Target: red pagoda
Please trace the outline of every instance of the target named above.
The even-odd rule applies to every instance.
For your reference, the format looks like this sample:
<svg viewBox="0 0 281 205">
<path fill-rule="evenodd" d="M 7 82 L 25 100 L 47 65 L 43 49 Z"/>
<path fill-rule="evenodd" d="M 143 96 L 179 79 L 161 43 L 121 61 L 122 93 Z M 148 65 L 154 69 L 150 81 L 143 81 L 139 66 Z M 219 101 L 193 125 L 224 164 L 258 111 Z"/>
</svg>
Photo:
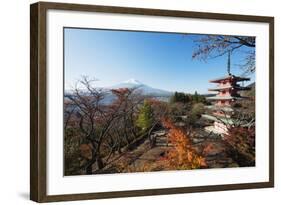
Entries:
<svg viewBox="0 0 281 205">
<path fill-rule="evenodd" d="M 239 82 L 247 81 L 251 80 L 248 78 L 232 75 L 230 72 L 230 54 L 228 57 L 228 74 L 229 75 L 212 80 L 208 81 L 212 83 L 217 83 L 217 87 L 209 89 L 207 90 L 217 92 L 216 96 L 208 97 L 206 99 L 213 101 L 213 105 L 207 107 L 213 111 L 211 115 L 204 114 L 203 117 L 214 122 L 213 126 L 204 127 L 206 131 L 211 132 L 218 134 L 227 134 L 227 125 L 232 125 L 232 119 L 233 111 L 232 106 L 235 101 L 245 98 L 240 95 L 239 91 L 250 89 L 248 87 L 244 87 L 239 84 Z"/>
</svg>

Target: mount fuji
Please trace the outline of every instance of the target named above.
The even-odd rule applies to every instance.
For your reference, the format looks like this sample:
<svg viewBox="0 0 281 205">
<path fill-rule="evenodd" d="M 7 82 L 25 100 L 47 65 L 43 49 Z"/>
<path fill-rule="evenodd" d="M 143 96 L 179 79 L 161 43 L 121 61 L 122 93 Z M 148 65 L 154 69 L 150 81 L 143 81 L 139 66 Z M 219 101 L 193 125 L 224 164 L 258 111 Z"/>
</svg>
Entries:
<svg viewBox="0 0 281 205">
<path fill-rule="evenodd" d="M 115 85 L 108 88 L 109 89 L 130 88 L 129 89 L 135 88 L 141 91 L 143 93 L 141 94 L 157 97 L 168 97 L 172 95 L 173 94 L 172 92 L 160 89 L 154 88 L 144 84 L 141 82 L 137 80 L 132 78 L 132 79 L 127 80 Z"/>
<path fill-rule="evenodd" d="M 158 100 L 167 102 L 169 99 L 173 94 L 173 92 L 168 91 L 151 87 L 147 85 L 146 85 L 139 81 L 135 79 L 130 79 L 128 80 L 127 80 L 115 85 L 107 87 L 99 87 L 99 90 L 105 92 L 105 98 L 103 99 L 103 103 L 106 104 L 108 104 L 112 102 L 117 97 L 112 93 L 112 89 L 116 89 L 125 88 L 131 89 L 135 88 L 137 90 L 141 91 L 141 94 L 148 97 L 152 97 L 158 99 Z M 72 91 L 68 90 L 65 91 L 65 96 L 70 96 L 73 94 Z M 86 90 L 82 90 L 84 94 L 87 94 L 89 92 Z"/>
</svg>

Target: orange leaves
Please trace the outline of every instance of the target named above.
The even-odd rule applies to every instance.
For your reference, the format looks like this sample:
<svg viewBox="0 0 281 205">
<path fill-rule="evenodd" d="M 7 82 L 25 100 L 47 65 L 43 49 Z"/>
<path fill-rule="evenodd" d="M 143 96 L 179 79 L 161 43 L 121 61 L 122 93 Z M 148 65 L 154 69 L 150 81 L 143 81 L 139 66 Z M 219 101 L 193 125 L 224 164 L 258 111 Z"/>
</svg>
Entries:
<svg viewBox="0 0 281 205">
<path fill-rule="evenodd" d="M 201 156 L 199 156 L 193 148 L 189 138 L 188 137 L 184 132 L 184 131 L 179 128 L 178 128 L 169 121 L 167 120 L 163 120 L 163 124 L 165 128 L 169 129 L 168 138 L 169 142 L 173 145 L 173 147 L 167 154 L 167 155 L 164 160 L 166 165 L 171 169 L 196 169 L 206 167 L 205 159 Z"/>
</svg>

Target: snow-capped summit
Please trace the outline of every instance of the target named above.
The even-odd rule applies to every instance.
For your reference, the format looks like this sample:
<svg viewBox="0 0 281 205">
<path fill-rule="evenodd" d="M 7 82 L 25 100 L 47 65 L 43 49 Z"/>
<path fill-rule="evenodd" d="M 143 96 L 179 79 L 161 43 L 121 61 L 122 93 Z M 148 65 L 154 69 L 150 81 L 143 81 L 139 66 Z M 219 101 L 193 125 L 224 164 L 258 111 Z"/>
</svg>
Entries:
<svg viewBox="0 0 281 205">
<path fill-rule="evenodd" d="M 118 89 L 122 88 L 135 89 L 142 92 L 138 93 L 140 94 L 149 97 L 154 97 L 162 101 L 168 101 L 169 97 L 174 93 L 172 92 L 160 89 L 155 88 L 147 85 L 137 80 L 132 78 L 132 79 L 127 80 L 115 85 L 108 87 L 99 87 L 98 89 L 102 91 L 106 94 L 104 99 L 101 101 L 105 104 L 110 104 L 117 97 L 112 93 L 112 89 Z M 70 95 L 72 91 L 66 91 L 65 94 L 65 96 Z M 87 91 L 85 91 L 85 94 L 87 94 Z"/>
<path fill-rule="evenodd" d="M 142 91 L 142 93 L 146 95 L 159 96 L 170 96 L 173 94 L 170 92 L 165 90 L 154 88 L 144 84 L 141 82 L 137 80 L 132 78 L 132 79 L 127 80 L 120 83 L 109 88 L 111 89 L 128 88 L 137 88 L 137 89 Z"/>
<path fill-rule="evenodd" d="M 111 87 L 111 88 L 115 89 L 122 88 L 132 88 L 141 87 L 145 85 L 141 82 L 133 78 L 130 79 L 125 81 L 124 81 Z"/>
<path fill-rule="evenodd" d="M 142 85 L 143 83 L 133 78 L 130 79 L 123 82 L 124 83 L 129 84 Z"/>
</svg>

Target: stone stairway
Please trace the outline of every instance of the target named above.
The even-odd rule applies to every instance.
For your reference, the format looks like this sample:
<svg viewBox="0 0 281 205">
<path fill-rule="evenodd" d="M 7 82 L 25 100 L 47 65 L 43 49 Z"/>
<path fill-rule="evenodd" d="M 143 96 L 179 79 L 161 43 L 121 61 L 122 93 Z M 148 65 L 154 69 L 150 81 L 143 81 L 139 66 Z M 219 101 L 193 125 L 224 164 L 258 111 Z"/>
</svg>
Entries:
<svg viewBox="0 0 281 205">
<path fill-rule="evenodd" d="M 172 145 L 172 144 L 168 142 L 167 132 L 164 130 L 160 130 L 162 131 L 157 131 L 152 133 L 152 137 L 154 138 L 155 142 L 155 146 L 158 147 L 171 147 Z"/>
</svg>

